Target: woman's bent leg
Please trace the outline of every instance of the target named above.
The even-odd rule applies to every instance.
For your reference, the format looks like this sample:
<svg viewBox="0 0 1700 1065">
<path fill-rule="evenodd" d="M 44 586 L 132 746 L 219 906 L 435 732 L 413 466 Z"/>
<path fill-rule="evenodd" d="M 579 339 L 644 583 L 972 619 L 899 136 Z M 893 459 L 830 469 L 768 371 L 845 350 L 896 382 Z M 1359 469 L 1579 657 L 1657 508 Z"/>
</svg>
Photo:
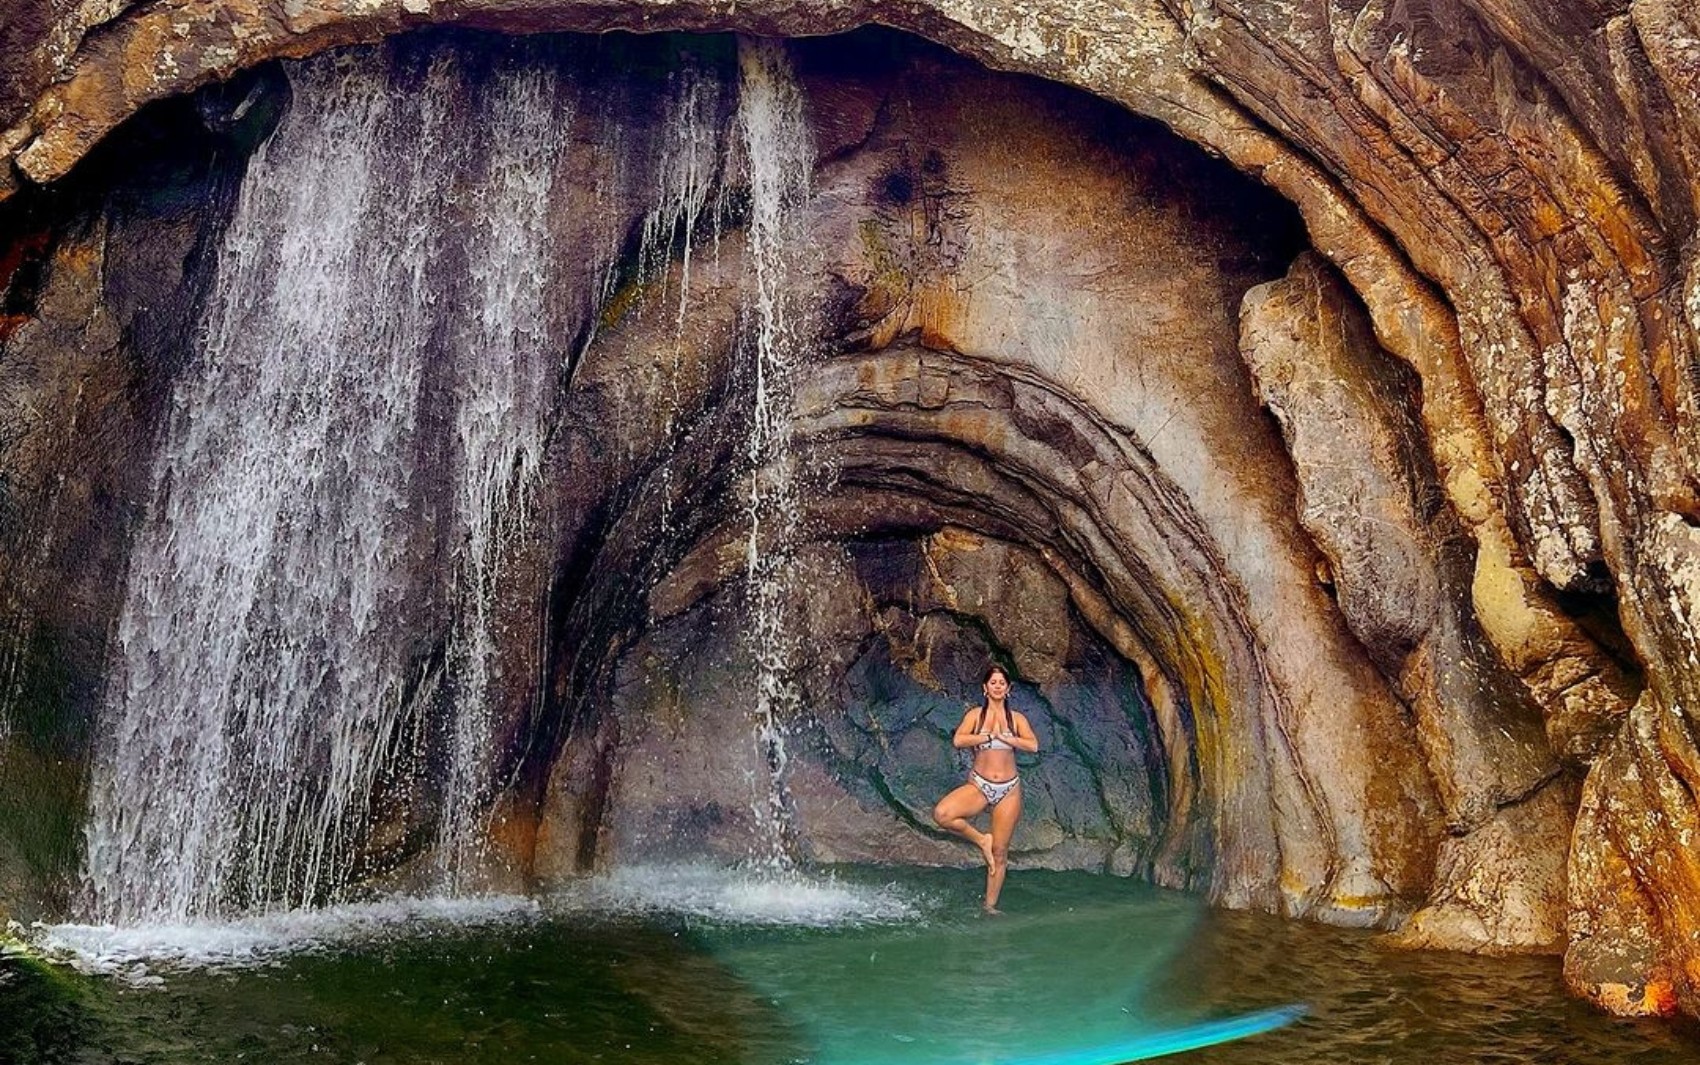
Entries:
<svg viewBox="0 0 1700 1065">
<path fill-rule="evenodd" d="M 991 834 L 981 832 L 968 822 L 967 818 L 976 816 L 986 808 L 986 800 L 977 787 L 971 784 L 964 784 L 951 791 L 936 804 L 933 813 L 935 821 L 940 827 L 960 835 L 972 842 L 979 848 L 989 868 L 993 859 L 993 838 Z"/>
</svg>

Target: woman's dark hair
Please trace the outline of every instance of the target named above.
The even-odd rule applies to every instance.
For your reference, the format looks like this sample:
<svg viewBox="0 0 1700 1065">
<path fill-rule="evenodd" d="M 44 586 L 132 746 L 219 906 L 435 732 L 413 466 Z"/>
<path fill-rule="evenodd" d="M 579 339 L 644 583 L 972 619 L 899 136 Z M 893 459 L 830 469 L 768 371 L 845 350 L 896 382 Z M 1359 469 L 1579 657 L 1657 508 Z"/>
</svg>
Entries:
<svg viewBox="0 0 1700 1065">
<path fill-rule="evenodd" d="M 1003 667 L 994 663 L 985 672 L 982 684 L 988 683 L 993 675 L 1002 675 L 1007 683 L 1011 682 L 1009 672 Z M 976 731 L 984 731 L 988 706 L 984 704 L 979 707 L 979 721 L 976 727 Z M 1013 718 L 1013 712 L 1006 702 L 1005 709 L 1005 720 L 1010 729 L 1014 729 Z"/>
</svg>

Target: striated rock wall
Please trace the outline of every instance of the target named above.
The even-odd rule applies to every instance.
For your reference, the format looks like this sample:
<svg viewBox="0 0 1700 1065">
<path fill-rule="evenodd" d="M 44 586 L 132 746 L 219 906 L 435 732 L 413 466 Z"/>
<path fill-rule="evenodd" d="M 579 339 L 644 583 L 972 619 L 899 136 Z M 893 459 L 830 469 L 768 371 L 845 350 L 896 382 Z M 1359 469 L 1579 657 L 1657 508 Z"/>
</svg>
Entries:
<svg viewBox="0 0 1700 1065">
<path fill-rule="evenodd" d="M 1242 348 L 1262 398 L 1281 424 L 1299 481 L 1298 517 L 1321 551 L 1344 618 L 1415 716 L 1416 733 L 1444 805 L 1449 836 L 1442 844 L 1430 903 L 1404 931 L 1412 945 L 1504 950 L 1540 948 L 1559 942 L 1563 932 L 1564 854 L 1574 814 L 1574 789 L 1554 784 L 1561 770 L 1559 737 L 1549 744 L 1539 708 L 1486 642 L 1470 605 L 1471 545 L 1444 499 L 1423 441 L 1410 372 L 1381 353 L 1360 310 L 1329 269 L 1307 253 L 1283 279 L 1251 290 L 1242 307 Z"/>
<path fill-rule="evenodd" d="M 1196 730 L 1197 797 L 1219 857 L 1210 885 L 1224 901 L 1396 922 L 1404 899 L 1428 905 L 1407 928 L 1416 941 L 1522 949 L 1552 945 L 1562 902 L 1571 986 L 1615 1010 L 1700 1012 L 1700 867 L 1692 848 L 1699 780 L 1700 447 L 1695 424 L 1700 346 L 1700 17 L 1678 0 L 1575 6 L 1478 0 L 1045 3 L 584 0 L 375 0 L 371 3 L 118 0 L 110 3 L 23 3 L 0 31 L 0 193 L 15 203 L 59 182 L 139 108 L 271 60 L 441 21 L 511 30 L 716 29 L 815 35 L 873 21 L 909 29 L 972 58 L 1083 88 L 1207 148 L 1295 205 L 1317 256 L 1247 299 L 1241 316 L 1189 338 L 1191 358 L 1149 359 L 1153 337 L 1196 326 L 1128 316 L 1129 292 L 1088 282 L 1097 267 L 1235 310 L 1243 291 L 1282 272 L 1226 268 L 1215 284 L 1172 263 L 1090 262 L 1081 249 L 1141 248 L 1147 224 L 1119 233 L 1097 208 L 1127 187 L 1099 166 L 1049 170 L 1045 205 L 1009 225 L 1034 239 L 1000 246 L 996 226 L 953 238 L 950 225 L 995 201 L 1023 154 L 971 142 L 950 147 L 974 180 L 919 187 L 918 207 L 857 202 L 821 224 L 853 312 L 840 337 L 863 356 L 822 373 L 813 415 L 846 464 L 875 486 L 915 438 L 950 443 L 924 465 L 951 506 L 911 516 L 917 527 L 987 524 L 1010 503 L 1035 526 L 991 530 L 1048 558 L 1093 629 L 1141 672 L 1156 720 Z M 0 234 L 8 357 L 76 301 L 20 277 L 45 262 L 70 277 L 77 240 L 17 226 Z M 1187 828 L 1151 852 L 1153 875 L 1185 867 L 1198 846 Z M 889 156 L 872 119 L 837 138 Z M 828 163 L 821 181 L 868 188 L 866 175 Z M 1171 828 L 1189 776 L 1170 765 Z M 906 221 L 936 219 L 917 242 L 892 239 Z M 1340 761 L 1343 738 L 1360 737 L 1373 759 Z M 617 750 L 613 715 L 595 726 L 603 753 Z M 1275 414 L 1278 432 L 1256 416 L 1253 394 Z M 1554 851 L 1579 807 L 1564 862 Z"/>
</svg>

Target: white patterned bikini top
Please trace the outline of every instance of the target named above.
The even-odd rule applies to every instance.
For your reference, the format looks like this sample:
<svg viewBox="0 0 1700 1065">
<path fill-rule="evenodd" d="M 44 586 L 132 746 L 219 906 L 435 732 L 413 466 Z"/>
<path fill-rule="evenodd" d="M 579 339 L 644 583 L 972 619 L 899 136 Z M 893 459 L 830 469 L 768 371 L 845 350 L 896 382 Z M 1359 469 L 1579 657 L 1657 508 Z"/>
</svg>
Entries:
<svg viewBox="0 0 1700 1065">
<path fill-rule="evenodd" d="M 984 743 L 977 746 L 974 750 L 1016 750 L 1013 746 L 999 737 L 994 735 Z M 980 709 L 980 717 L 976 731 L 983 731 L 987 712 L 987 707 L 983 706 Z M 1013 717 L 1006 708 L 1005 715 L 1008 725 L 1013 731 Z"/>
</svg>

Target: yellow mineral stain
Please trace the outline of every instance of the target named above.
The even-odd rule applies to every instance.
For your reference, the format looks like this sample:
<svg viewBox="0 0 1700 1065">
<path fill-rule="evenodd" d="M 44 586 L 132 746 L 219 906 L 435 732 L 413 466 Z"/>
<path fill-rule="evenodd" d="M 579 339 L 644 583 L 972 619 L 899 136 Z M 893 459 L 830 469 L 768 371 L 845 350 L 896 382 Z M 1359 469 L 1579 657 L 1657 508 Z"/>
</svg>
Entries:
<svg viewBox="0 0 1700 1065">
<path fill-rule="evenodd" d="M 922 346 L 932 350 L 945 351 L 958 351 L 960 339 L 967 318 L 966 301 L 947 278 L 925 283 L 916 293 L 914 312 Z"/>
<path fill-rule="evenodd" d="M 1496 536 L 1482 536 L 1480 540 L 1472 586 L 1472 596 L 1481 624 L 1496 647 L 1516 655 L 1532 641 L 1541 620 L 1539 614 L 1530 607 L 1521 575 L 1514 568 L 1506 546 Z"/>
<path fill-rule="evenodd" d="M 604 307 L 599 318 L 600 325 L 604 328 L 614 328 L 641 302 L 647 287 L 642 281 L 633 280 L 620 288 Z"/>
</svg>

